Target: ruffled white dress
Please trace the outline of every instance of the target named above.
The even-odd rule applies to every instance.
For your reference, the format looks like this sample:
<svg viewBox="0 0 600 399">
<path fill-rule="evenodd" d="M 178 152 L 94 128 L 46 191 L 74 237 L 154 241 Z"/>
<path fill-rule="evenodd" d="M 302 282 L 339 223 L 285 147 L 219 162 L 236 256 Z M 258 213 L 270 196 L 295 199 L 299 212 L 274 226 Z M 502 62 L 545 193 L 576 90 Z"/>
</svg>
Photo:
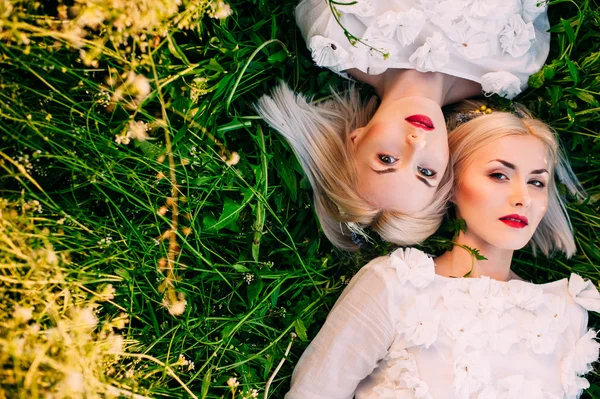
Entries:
<svg viewBox="0 0 600 399">
<path fill-rule="evenodd" d="M 593 284 L 572 273 L 571 278 L 540 285 L 516 280 L 501 282 L 486 277 L 474 278 L 449 278 L 436 275 L 433 260 L 421 251 L 409 248 L 397 250 L 389 256 L 375 259 L 359 271 L 339 298 L 320 331 L 303 354 L 293 372 L 291 388 L 285 399 L 407 399 L 411 398 L 444 399 L 576 399 L 589 384 L 583 375 L 591 370 L 591 363 L 598 359 L 600 346 L 596 341 L 596 331 L 587 330 L 587 310 L 600 311 L 600 295 Z"/>
<path fill-rule="evenodd" d="M 431 71 L 440 72 L 480 83 L 484 92 L 512 98 L 526 88 L 529 76 L 541 69 L 548 55 L 550 35 L 545 0 L 339 0 L 331 4 L 326 0 L 304 0 L 296 7 L 296 20 L 316 64 L 339 73 L 353 67 L 372 75 L 381 74 L 388 68 L 414 69 L 425 72 Z"/>
</svg>

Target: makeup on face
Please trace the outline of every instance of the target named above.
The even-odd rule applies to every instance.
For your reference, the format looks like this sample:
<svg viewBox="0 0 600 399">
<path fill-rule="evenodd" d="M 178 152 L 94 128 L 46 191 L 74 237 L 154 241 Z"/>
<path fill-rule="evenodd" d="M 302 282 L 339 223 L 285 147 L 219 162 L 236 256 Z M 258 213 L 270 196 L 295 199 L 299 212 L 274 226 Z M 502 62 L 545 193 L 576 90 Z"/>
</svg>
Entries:
<svg viewBox="0 0 600 399">
<path fill-rule="evenodd" d="M 356 160 L 358 179 L 358 190 L 365 198 L 380 208 L 409 214 L 420 211 L 432 202 L 436 190 L 446 169 L 449 157 L 445 121 L 439 105 L 430 99 L 418 97 L 410 97 L 390 101 L 379 108 L 367 126 L 352 133 L 350 145 Z"/>
<path fill-rule="evenodd" d="M 431 119 L 428 116 L 424 115 L 416 114 L 418 115 L 412 115 L 404 119 L 408 122 L 408 123 L 420 129 L 422 129 L 426 131 L 433 131 L 435 128 L 434 124 Z"/>
<path fill-rule="evenodd" d="M 458 184 L 454 200 L 459 216 L 465 220 L 467 227 L 467 235 L 498 248 L 515 250 L 524 247 L 530 240 L 546 212 L 548 205 L 548 182 L 550 177 L 546 151 L 542 142 L 534 136 L 512 135 L 493 140 L 475 151 L 470 157 L 470 161 L 458 177 Z"/>
</svg>

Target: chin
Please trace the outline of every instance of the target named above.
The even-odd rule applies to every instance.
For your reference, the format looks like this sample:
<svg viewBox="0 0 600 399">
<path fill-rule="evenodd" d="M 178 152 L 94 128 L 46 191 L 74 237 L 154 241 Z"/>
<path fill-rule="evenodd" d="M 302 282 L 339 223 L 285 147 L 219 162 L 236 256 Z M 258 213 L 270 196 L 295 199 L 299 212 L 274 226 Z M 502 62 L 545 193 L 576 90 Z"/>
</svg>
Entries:
<svg viewBox="0 0 600 399">
<path fill-rule="evenodd" d="M 497 248 L 507 250 L 511 250 L 515 251 L 523 248 L 529 243 L 530 239 L 525 240 L 521 239 L 516 239 L 512 238 L 514 239 L 498 240 L 499 239 L 494 240 L 490 240 L 488 243 Z"/>
</svg>

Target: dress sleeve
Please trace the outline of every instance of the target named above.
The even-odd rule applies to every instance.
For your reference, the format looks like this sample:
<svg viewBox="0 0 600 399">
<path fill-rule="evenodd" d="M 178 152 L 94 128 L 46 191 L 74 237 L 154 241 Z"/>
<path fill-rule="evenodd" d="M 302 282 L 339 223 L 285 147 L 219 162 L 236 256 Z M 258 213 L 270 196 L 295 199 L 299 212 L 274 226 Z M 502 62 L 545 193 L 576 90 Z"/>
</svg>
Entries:
<svg viewBox="0 0 600 399">
<path fill-rule="evenodd" d="M 389 270 L 385 268 L 386 262 L 379 257 L 359 271 L 337 301 L 320 331 L 302 355 L 292 375 L 291 389 L 284 398 L 289 399 L 352 399 L 358 384 L 376 368 L 379 360 L 385 357 L 394 337 L 394 323 L 390 311 L 392 296 Z"/>
</svg>

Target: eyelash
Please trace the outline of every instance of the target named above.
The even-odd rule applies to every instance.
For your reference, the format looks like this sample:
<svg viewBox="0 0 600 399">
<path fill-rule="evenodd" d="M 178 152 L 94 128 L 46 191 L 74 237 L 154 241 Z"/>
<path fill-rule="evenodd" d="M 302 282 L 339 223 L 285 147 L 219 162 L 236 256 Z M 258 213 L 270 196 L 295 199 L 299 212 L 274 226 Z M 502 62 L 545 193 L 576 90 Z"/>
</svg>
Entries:
<svg viewBox="0 0 600 399">
<path fill-rule="evenodd" d="M 489 175 L 492 178 L 498 180 L 508 180 L 508 177 L 502 173 L 497 172 Z M 539 185 L 537 184 L 531 184 L 535 187 L 539 188 L 543 188 L 546 186 L 545 183 L 539 180 L 532 180 L 527 183 L 539 183 Z"/>
<path fill-rule="evenodd" d="M 391 165 L 399 160 L 389 155 L 383 154 L 381 154 L 377 156 L 381 162 L 386 165 Z M 417 169 L 419 173 L 428 178 L 433 178 L 438 173 L 435 171 L 427 168 L 419 167 L 418 165 Z M 394 161 L 391 162 L 387 162 L 383 159 L 387 159 L 386 158 Z"/>
<path fill-rule="evenodd" d="M 428 178 L 430 178 L 434 177 L 437 173 L 436 171 L 430 169 L 419 167 L 417 167 L 417 170 L 424 176 Z M 429 174 L 426 173 L 428 172 Z"/>
<path fill-rule="evenodd" d="M 383 164 L 390 165 L 391 165 L 393 164 L 399 160 L 394 157 L 386 154 L 381 154 L 377 156 L 379 159 Z M 392 160 L 394 160 L 390 162 L 387 162 L 383 159 L 385 158 L 388 158 Z"/>
</svg>

